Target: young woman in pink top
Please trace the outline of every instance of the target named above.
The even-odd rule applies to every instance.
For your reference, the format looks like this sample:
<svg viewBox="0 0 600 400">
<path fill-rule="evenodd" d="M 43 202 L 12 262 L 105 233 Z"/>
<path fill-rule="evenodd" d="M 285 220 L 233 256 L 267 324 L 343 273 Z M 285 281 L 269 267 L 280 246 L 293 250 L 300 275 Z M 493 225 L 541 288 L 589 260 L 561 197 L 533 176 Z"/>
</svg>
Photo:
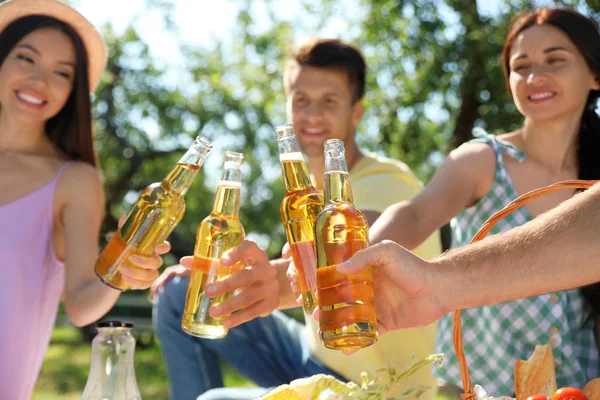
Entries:
<svg viewBox="0 0 600 400">
<path fill-rule="evenodd" d="M 92 125 L 89 93 L 96 87 L 106 62 L 106 50 L 103 40 L 91 23 L 69 6 L 55 0 L 12 0 L 0 4 L 0 272 L 0 397 L 15 400 L 29 400 L 49 342 L 59 303 L 62 298 L 67 313 L 75 325 L 84 326 L 101 318 L 115 304 L 120 292 L 103 284 L 94 274 L 94 266 L 98 253 L 98 237 L 104 207 L 103 191 L 92 145 Z M 143 268 L 143 274 L 122 269 L 128 282 L 138 289 L 148 288 L 157 275 L 157 268 L 163 263 L 158 255 L 168 251 L 168 244 L 162 244 L 153 258 L 137 258 L 132 261 Z"/>
</svg>

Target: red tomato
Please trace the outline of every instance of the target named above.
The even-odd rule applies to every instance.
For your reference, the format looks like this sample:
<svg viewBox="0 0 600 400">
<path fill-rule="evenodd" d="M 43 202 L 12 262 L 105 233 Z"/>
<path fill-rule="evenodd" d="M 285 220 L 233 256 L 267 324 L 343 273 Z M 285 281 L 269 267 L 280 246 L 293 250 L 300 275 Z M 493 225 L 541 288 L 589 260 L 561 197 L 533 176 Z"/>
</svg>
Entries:
<svg viewBox="0 0 600 400">
<path fill-rule="evenodd" d="M 527 400 L 549 400 L 547 396 L 543 395 L 532 395 L 527 398 Z"/>
<path fill-rule="evenodd" d="M 563 387 L 556 391 L 552 397 L 552 400 L 588 400 L 587 396 L 580 390 L 576 388 L 567 387 Z"/>
</svg>

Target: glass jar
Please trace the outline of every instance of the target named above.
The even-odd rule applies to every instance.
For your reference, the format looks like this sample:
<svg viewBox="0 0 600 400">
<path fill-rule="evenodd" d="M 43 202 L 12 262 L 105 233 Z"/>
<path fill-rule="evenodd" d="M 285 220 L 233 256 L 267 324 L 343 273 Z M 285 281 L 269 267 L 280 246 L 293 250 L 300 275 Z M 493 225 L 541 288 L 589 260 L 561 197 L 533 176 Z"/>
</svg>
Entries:
<svg viewBox="0 0 600 400">
<path fill-rule="evenodd" d="M 92 353 L 90 369 L 87 382 L 81 400 L 142 400 L 136 380 L 134 364 L 135 338 L 130 334 L 134 324 L 117 321 L 103 321 L 96 324 L 98 332 L 92 343 Z"/>
</svg>

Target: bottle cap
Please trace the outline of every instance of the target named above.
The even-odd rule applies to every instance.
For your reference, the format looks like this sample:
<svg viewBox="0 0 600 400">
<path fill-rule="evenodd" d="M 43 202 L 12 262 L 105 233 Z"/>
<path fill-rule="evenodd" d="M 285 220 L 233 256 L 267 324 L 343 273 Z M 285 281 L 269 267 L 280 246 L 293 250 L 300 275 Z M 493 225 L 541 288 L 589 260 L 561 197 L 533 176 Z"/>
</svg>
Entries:
<svg viewBox="0 0 600 400">
<path fill-rule="evenodd" d="M 114 327 L 133 328 L 134 325 L 132 323 L 119 321 L 101 321 L 96 323 L 96 328 Z"/>
</svg>

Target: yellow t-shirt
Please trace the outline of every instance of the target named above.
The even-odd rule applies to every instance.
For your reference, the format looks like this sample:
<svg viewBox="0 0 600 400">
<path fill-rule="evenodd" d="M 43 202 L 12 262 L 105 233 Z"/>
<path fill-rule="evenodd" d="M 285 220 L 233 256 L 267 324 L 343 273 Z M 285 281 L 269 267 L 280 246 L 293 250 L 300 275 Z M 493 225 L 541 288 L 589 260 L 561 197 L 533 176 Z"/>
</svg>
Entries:
<svg viewBox="0 0 600 400">
<path fill-rule="evenodd" d="M 434 352 L 435 332 L 436 327 L 435 323 L 425 327 L 389 332 L 379 338 L 376 344 L 366 347 L 351 355 L 345 355 L 339 351 L 325 348 L 318 337 L 318 323 L 306 316 L 307 334 L 311 352 L 329 368 L 350 380 L 360 383 L 360 372 L 365 371 L 371 373 L 376 369 L 392 366 L 402 369 L 411 362 L 413 354 L 419 360 Z M 355 205 L 362 211 L 372 211 L 381 212 L 394 203 L 412 198 L 421 191 L 422 185 L 405 163 L 370 153 L 360 159 L 349 173 Z M 430 388 L 419 400 L 429 400 L 434 398 L 436 390 L 435 380 L 431 373 L 431 367 L 423 367 L 414 375 L 405 381 L 408 386 L 413 387 L 425 386 Z M 423 258 L 431 258 L 441 254 L 441 244 L 437 231 L 413 251 Z"/>
</svg>

